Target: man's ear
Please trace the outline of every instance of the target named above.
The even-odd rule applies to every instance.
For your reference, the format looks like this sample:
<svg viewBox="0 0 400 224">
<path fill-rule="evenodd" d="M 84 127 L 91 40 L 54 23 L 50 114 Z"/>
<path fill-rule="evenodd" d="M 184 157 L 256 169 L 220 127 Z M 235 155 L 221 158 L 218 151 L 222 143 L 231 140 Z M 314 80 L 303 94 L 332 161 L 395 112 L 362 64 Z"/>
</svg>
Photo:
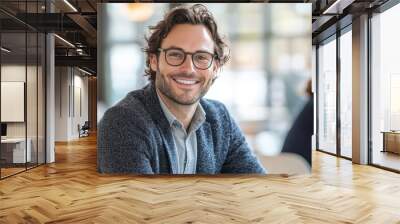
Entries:
<svg viewBox="0 0 400 224">
<path fill-rule="evenodd" d="M 213 63 L 212 68 L 212 75 L 213 75 L 212 79 L 212 83 L 214 83 L 214 82 L 217 78 L 218 76 L 217 75 L 219 68 L 219 63 L 217 62 L 218 63 Z"/>
<path fill-rule="evenodd" d="M 219 62 L 216 60 L 214 64 L 213 62 L 212 69 L 213 74 L 217 75 L 215 74 L 217 73 L 220 66 Z"/>
<path fill-rule="evenodd" d="M 153 71 L 157 71 L 158 65 L 158 59 L 156 54 L 150 54 L 150 67 Z"/>
</svg>

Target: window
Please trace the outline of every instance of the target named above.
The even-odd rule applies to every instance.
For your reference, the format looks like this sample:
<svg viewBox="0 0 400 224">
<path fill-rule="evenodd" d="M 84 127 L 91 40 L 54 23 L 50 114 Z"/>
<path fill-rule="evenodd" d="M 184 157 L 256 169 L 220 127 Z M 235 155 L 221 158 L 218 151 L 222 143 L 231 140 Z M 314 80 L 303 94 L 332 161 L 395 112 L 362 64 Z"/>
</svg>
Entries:
<svg viewBox="0 0 400 224">
<path fill-rule="evenodd" d="M 341 156 L 352 158 L 352 34 L 351 29 L 349 31 L 341 35 L 340 40 L 340 123 L 340 141 L 341 145 L 340 148 Z"/>
<path fill-rule="evenodd" d="M 328 152 L 337 154 L 336 153 L 336 91 L 336 41 L 335 36 L 330 41 L 324 44 L 319 46 L 318 51 L 318 62 L 319 67 L 318 72 L 318 109 L 317 107 L 319 120 L 318 125 L 318 149 Z"/>
<path fill-rule="evenodd" d="M 393 169 L 400 170 L 400 156 L 397 151 L 400 147 L 400 107 L 399 103 L 400 89 L 400 64 L 398 58 L 398 52 L 400 52 L 400 43 L 399 45 L 400 34 L 396 28 L 400 19 L 400 5 L 397 5 L 379 14 L 374 15 L 371 20 L 372 26 L 372 60 L 371 89 L 372 93 L 371 98 L 371 111 L 372 163 L 378 165 Z"/>
</svg>

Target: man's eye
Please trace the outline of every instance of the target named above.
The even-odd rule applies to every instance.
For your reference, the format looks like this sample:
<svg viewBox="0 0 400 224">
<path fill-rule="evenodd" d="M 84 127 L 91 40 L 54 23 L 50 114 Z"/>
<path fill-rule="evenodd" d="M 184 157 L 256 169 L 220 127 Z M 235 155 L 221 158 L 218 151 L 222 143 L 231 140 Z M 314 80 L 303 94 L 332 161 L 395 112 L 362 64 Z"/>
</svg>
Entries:
<svg viewBox="0 0 400 224">
<path fill-rule="evenodd" d="M 209 60 L 207 56 L 203 55 L 197 55 L 196 58 L 197 60 L 204 61 L 208 61 Z"/>
<path fill-rule="evenodd" d="M 171 53 L 167 56 L 171 57 L 180 58 L 182 57 L 182 54 L 173 52 L 174 53 Z"/>
</svg>

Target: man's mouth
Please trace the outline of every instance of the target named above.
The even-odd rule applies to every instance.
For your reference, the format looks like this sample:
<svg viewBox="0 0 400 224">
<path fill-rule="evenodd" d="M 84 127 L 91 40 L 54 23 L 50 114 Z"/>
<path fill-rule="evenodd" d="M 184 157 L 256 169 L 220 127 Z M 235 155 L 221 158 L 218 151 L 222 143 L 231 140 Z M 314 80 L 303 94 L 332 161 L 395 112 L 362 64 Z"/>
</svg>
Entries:
<svg viewBox="0 0 400 224">
<path fill-rule="evenodd" d="M 174 81 L 180 84 L 187 85 L 194 85 L 200 82 L 201 81 L 196 80 L 186 79 L 176 78 L 172 78 Z"/>
</svg>

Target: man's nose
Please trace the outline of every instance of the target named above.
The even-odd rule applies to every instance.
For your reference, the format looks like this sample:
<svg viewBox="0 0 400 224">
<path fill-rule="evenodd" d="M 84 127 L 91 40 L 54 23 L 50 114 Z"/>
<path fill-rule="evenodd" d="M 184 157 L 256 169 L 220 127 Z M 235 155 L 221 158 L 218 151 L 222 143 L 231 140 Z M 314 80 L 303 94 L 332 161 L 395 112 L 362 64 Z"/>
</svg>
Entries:
<svg viewBox="0 0 400 224">
<path fill-rule="evenodd" d="M 181 66 L 181 68 L 185 70 L 185 71 L 189 73 L 194 72 L 195 72 L 196 67 L 195 69 L 194 62 L 192 60 L 192 55 L 188 55 L 190 54 L 186 55 L 186 58 L 184 62 Z"/>
</svg>

